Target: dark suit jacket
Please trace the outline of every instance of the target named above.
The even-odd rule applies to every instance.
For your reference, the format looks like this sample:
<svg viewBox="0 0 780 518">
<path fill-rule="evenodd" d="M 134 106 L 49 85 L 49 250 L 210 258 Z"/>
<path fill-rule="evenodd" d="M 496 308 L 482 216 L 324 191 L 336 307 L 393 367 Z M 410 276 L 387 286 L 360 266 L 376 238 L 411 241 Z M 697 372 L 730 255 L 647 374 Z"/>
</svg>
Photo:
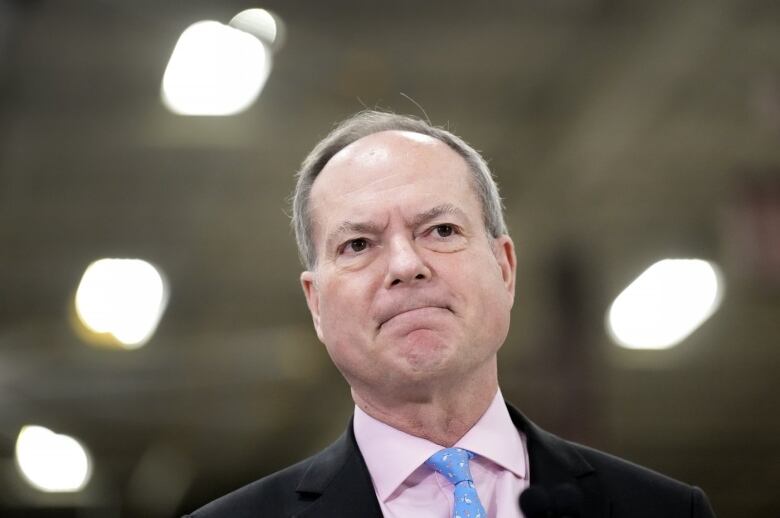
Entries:
<svg viewBox="0 0 780 518">
<path fill-rule="evenodd" d="M 706 497 L 700 489 L 679 482 L 647 469 L 598 451 L 566 441 L 539 428 L 510 405 L 510 414 L 516 426 L 526 435 L 529 455 L 531 484 L 552 488 L 564 483 L 573 483 L 583 492 L 582 518 L 712 518 L 714 514 Z M 194 518 L 320 517 L 363 518 L 382 517 L 367 467 L 359 450 L 350 424 L 349 428 L 336 442 L 317 454 L 299 463 L 250 484 L 210 503 L 188 516 Z"/>
</svg>

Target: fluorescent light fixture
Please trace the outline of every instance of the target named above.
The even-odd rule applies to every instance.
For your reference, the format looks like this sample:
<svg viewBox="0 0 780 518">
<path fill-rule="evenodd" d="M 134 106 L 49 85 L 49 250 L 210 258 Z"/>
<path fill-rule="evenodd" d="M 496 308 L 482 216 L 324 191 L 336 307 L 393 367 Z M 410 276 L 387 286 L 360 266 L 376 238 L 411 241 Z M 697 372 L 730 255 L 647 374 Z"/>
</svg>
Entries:
<svg viewBox="0 0 780 518">
<path fill-rule="evenodd" d="M 89 265 L 83 275 L 75 296 L 76 313 L 85 327 L 96 333 L 109 333 L 126 348 L 130 349 L 142 346 L 149 340 L 155 331 L 167 303 L 167 286 L 161 273 L 151 263 L 138 259 L 101 259 Z"/>
<path fill-rule="evenodd" d="M 164 74 L 161 93 L 163 102 L 168 109 L 177 114 L 222 116 L 236 114 L 246 109 L 256 100 L 270 73 L 272 62 L 271 53 L 260 39 L 244 31 L 233 28 L 215 21 L 200 21 L 190 26 L 182 33 L 174 49 Z"/>
<path fill-rule="evenodd" d="M 91 461 L 88 453 L 82 444 L 72 437 L 56 433 L 44 427 L 28 425 L 22 428 L 16 441 L 15 454 L 16 465 L 26 481 L 35 488 L 45 492 L 75 492 L 84 489 L 91 476 Z"/>
<path fill-rule="evenodd" d="M 615 299 L 608 312 L 607 321 L 609 334 L 618 345 L 631 349 L 666 349 L 678 344 L 693 332 L 717 310 L 722 297 L 722 277 L 714 264 L 700 259 L 664 259 L 652 265 L 640 275 Z"/>
</svg>

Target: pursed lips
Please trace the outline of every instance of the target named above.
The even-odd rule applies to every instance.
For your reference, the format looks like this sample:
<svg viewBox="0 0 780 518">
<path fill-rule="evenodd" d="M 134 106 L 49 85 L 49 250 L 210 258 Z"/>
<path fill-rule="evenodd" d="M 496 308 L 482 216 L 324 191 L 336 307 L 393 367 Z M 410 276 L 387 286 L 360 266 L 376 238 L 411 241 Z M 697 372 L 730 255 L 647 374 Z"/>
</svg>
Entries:
<svg viewBox="0 0 780 518">
<path fill-rule="evenodd" d="M 405 304 L 400 307 L 393 308 L 380 314 L 378 329 L 381 328 L 387 322 L 400 315 L 413 311 L 426 308 L 443 309 L 450 311 L 453 311 L 448 305 L 437 302 L 425 302 L 427 303 Z"/>
</svg>

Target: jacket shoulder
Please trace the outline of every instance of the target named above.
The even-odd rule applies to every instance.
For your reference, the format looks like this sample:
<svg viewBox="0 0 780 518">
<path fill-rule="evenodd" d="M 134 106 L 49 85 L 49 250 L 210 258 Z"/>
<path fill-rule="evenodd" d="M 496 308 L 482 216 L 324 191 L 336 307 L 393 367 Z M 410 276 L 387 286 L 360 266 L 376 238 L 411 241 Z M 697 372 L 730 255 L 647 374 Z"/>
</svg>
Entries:
<svg viewBox="0 0 780 518">
<path fill-rule="evenodd" d="M 309 503 L 315 495 L 310 495 L 304 488 L 300 488 L 301 482 L 314 464 L 332 462 L 342 448 L 344 437 L 323 450 L 295 464 L 250 483 L 207 504 L 185 517 L 192 518 L 247 518 L 261 516 L 294 516 Z"/>
<path fill-rule="evenodd" d="M 701 489 L 672 478 L 648 468 L 610 454 L 579 444 L 566 442 L 573 448 L 594 468 L 594 472 L 603 490 L 609 497 L 612 516 L 640 516 L 693 517 L 714 517 L 709 501 Z"/>
<path fill-rule="evenodd" d="M 675 492 L 688 490 L 691 486 L 646 467 L 608 453 L 583 445 L 566 441 L 569 445 L 577 450 L 595 469 L 605 480 L 615 484 L 636 484 L 652 488 L 656 488 L 661 491 L 668 491 Z"/>
<path fill-rule="evenodd" d="M 517 428 L 527 436 L 532 483 L 553 487 L 563 483 L 575 482 L 583 492 L 586 507 L 592 512 L 586 516 L 609 516 L 613 518 L 655 518 L 661 516 L 668 518 L 713 518 L 714 514 L 706 496 L 699 488 L 684 483 L 632 462 L 592 448 L 563 439 L 538 427 L 515 408 L 508 404 L 510 415 Z"/>
<path fill-rule="evenodd" d="M 246 518 L 266 515 L 270 512 L 292 507 L 297 500 L 295 489 L 298 482 L 314 457 L 311 457 L 303 461 L 250 483 L 209 503 L 186 517 L 193 518 Z"/>
</svg>

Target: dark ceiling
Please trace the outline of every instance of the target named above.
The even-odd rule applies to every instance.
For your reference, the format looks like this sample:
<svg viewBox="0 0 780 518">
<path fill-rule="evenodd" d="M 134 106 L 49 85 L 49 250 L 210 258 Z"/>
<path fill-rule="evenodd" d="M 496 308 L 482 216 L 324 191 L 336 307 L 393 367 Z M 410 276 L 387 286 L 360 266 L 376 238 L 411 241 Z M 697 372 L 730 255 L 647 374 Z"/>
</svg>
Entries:
<svg viewBox="0 0 780 518">
<path fill-rule="evenodd" d="M 780 3 L 768 0 L 656 1 L 575 0 L 475 2 L 274 1 L 261 5 L 237 1 L 0 1 L 0 516 L 174 516 L 317 450 L 340 434 L 352 410 L 348 390 L 313 333 L 298 283 L 299 265 L 286 214 L 293 173 L 308 150 L 336 121 L 366 106 L 426 115 L 462 135 L 486 155 L 501 185 L 519 257 L 519 289 L 509 338 L 501 354 L 502 392 L 536 422 L 562 435 L 597 446 L 705 488 L 720 516 L 780 516 L 780 376 Z M 247 7 L 271 8 L 287 23 L 287 42 L 257 103 L 241 115 L 224 118 L 186 118 L 168 113 L 158 98 L 162 73 L 180 32 L 199 19 L 227 20 Z M 660 352 L 631 352 L 614 346 L 603 329 L 604 312 L 615 295 L 649 264 L 662 257 L 700 257 L 720 263 L 728 288 L 722 305 L 713 318 L 676 348 Z M 99 257 L 139 257 L 156 263 L 168 277 L 172 296 L 157 333 L 145 347 L 131 352 L 89 345 L 74 332 L 72 298 L 85 266 Z M 32 422 L 81 438 L 92 454 L 96 469 L 86 491 L 73 495 L 42 494 L 24 485 L 14 466 L 14 442 L 21 426 Z"/>
</svg>

